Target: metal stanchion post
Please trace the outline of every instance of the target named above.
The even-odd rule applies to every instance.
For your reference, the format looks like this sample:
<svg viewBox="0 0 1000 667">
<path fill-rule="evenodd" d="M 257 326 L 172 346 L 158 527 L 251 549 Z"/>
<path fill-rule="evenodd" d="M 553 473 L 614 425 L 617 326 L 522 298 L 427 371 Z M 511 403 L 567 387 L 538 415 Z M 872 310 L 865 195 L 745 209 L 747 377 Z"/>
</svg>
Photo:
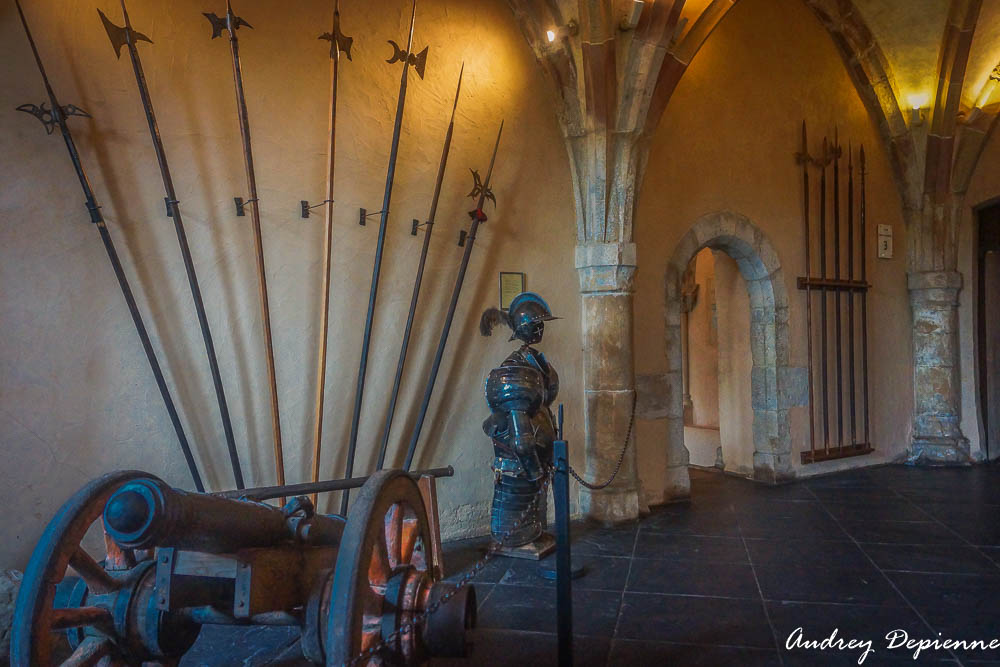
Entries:
<svg viewBox="0 0 1000 667">
<path fill-rule="evenodd" d="M 558 414 L 558 439 L 553 442 L 554 473 L 552 484 L 555 513 L 556 537 L 556 579 L 557 601 L 558 663 L 561 667 L 569 667 L 573 664 L 572 649 L 572 614 L 570 534 L 569 481 L 569 468 L 567 443 L 563 438 L 563 406 L 560 404 Z"/>
</svg>

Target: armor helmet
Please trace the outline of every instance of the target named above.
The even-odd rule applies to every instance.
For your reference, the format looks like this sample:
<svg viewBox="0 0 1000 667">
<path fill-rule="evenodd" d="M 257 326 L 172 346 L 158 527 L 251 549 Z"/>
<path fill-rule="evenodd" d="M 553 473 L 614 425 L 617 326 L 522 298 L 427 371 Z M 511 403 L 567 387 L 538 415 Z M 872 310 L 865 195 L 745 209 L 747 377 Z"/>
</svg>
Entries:
<svg viewBox="0 0 1000 667">
<path fill-rule="evenodd" d="M 538 295 L 532 292 L 522 292 L 511 301 L 508 311 L 510 323 L 513 333 L 510 340 L 518 339 L 530 345 L 541 341 L 544 330 L 544 322 L 558 318 L 553 316 L 547 303 Z"/>
</svg>

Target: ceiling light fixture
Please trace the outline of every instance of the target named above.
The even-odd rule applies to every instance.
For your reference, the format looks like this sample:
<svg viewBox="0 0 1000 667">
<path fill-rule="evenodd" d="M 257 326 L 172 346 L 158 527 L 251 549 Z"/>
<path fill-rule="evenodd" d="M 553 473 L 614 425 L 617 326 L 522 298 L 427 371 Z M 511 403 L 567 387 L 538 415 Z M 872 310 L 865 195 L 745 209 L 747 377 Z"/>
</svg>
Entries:
<svg viewBox="0 0 1000 667">
<path fill-rule="evenodd" d="M 551 28 L 546 31 L 546 37 L 548 42 L 551 43 L 555 42 L 557 38 L 563 38 L 571 35 L 576 36 L 579 30 L 577 22 L 575 20 L 571 20 L 565 25 Z"/>
<path fill-rule="evenodd" d="M 925 115 L 922 110 L 928 105 L 930 97 L 927 93 L 908 94 L 907 99 L 911 109 L 910 126 L 914 127 L 922 125 L 925 119 Z"/>
</svg>

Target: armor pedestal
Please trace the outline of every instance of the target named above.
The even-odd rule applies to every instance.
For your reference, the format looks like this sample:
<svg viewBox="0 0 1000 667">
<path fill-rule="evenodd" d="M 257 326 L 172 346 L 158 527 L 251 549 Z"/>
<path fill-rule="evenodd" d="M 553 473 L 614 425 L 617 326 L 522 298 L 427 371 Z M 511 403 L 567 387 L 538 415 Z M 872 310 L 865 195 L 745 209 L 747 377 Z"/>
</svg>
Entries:
<svg viewBox="0 0 1000 667">
<path fill-rule="evenodd" d="M 496 552 L 498 555 L 529 560 L 540 560 L 544 558 L 554 551 L 556 544 L 554 536 L 547 532 L 543 532 L 540 536 L 533 541 L 523 545 L 515 547 L 500 547 Z"/>
</svg>

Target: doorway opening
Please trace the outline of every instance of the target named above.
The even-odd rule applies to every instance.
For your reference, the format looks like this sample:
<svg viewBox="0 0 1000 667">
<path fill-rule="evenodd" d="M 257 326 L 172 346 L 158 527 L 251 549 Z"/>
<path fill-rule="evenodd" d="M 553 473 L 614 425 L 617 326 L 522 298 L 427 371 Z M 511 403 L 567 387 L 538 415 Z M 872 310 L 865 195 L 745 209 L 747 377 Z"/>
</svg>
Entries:
<svg viewBox="0 0 1000 667">
<path fill-rule="evenodd" d="M 713 468 L 748 477 L 753 476 L 753 416 L 750 379 L 753 362 L 750 349 L 750 302 L 746 284 L 735 261 L 724 250 L 702 249 L 691 259 L 683 278 L 683 319 L 684 439 L 692 465 Z"/>
</svg>

